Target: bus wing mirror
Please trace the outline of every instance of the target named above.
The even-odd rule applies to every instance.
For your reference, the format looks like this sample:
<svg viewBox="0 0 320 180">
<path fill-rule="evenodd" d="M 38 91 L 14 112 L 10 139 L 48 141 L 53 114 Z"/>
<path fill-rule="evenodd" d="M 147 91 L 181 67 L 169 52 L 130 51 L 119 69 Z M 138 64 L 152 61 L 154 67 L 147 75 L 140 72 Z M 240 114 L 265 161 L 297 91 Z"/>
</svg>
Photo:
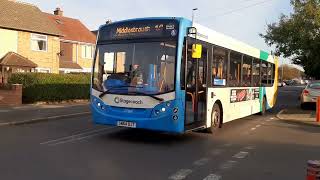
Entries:
<svg viewBox="0 0 320 180">
<path fill-rule="evenodd" d="M 192 47 L 192 58 L 199 59 L 201 58 L 202 52 L 202 45 L 200 44 L 193 44 Z"/>
</svg>

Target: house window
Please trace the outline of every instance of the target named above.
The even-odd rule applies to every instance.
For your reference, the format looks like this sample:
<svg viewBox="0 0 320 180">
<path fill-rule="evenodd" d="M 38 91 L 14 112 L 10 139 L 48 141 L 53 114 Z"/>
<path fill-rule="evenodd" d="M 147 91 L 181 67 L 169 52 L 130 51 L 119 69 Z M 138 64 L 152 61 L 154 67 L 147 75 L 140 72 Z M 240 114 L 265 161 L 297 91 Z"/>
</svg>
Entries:
<svg viewBox="0 0 320 180">
<path fill-rule="evenodd" d="M 51 69 L 49 68 L 36 68 L 36 72 L 41 73 L 51 73 Z"/>
<path fill-rule="evenodd" d="M 48 40 L 46 35 L 35 34 L 31 34 L 31 49 L 35 51 L 47 51 Z"/>
<path fill-rule="evenodd" d="M 81 49 L 82 54 L 82 58 L 89 59 L 93 59 L 93 46 L 91 45 L 82 45 L 82 51 Z"/>
</svg>

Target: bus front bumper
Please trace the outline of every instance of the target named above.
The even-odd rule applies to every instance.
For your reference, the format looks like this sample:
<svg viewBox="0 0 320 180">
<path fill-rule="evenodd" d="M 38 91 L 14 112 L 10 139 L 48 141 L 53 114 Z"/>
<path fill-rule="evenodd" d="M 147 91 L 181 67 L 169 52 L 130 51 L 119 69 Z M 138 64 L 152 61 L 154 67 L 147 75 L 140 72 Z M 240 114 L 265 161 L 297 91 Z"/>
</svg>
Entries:
<svg viewBox="0 0 320 180">
<path fill-rule="evenodd" d="M 91 103 L 91 107 L 93 118 L 93 122 L 97 124 L 107 125 L 118 126 L 118 121 L 134 122 L 136 126 L 135 128 L 153 130 L 166 132 L 177 133 L 183 133 L 184 131 L 184 123 L 182 118 L 178 115 L 174 118 L 172 113 L 167 113 L 156 117 L 140 118 L 134 117 L 134 115 L 122 114 L 124 115 L 118 116 L 112 115 L 105 112 L 104 112 L 96 106 L 92 104 Z M 178 119 L 175 118 L 178 117 Z"/>
</svg>

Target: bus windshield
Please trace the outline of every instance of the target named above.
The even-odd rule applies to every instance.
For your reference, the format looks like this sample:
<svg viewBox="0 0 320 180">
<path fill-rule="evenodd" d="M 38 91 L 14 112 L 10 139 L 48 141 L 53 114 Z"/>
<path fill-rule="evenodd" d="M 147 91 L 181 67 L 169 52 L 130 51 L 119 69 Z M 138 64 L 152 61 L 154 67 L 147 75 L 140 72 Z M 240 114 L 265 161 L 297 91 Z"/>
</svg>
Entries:
<svg viewBox="0 0 320 180">
<path fill-rule="evenodd" d="M 93 83 L 93 88 L 99 91 L 115 94 L 148 94 L 150 95 L 166 93 L 174 90 L 176 54 L 176 44 L 173 40 L 168 42 L 151 42 L 137 43 L 115 44 L 98 45 L 94 68 Z"/>
</svg>

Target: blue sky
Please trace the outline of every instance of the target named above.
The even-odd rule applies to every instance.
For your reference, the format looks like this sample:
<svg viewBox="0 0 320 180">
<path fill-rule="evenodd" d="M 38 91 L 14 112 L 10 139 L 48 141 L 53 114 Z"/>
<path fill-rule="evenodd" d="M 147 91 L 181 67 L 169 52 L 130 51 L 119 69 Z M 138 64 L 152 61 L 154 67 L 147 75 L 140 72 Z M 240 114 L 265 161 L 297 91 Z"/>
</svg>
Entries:
<svg viewBox="0 0 320 180">
<path fill-rule="evenodd" d="M 157 1 L 145 0 L 90 0 L 92 1 L 84 0 L 21 0 L 37 5 L 43 11 L 51 13 L 58 6 L 62 8 L 65 16 L 71 17 L 79 19 L 91 30 L 96 29 L 108 19 L 113 21 L 131 18 L 155 16 L 179 16 L 186 17 L 191 19 L 191 9 L 196 7 L 199 9 L 196 13 L 195 21 L 199 23 L 249 44 L 260 49 L 271 51 L 272 49 L 265 44 L 263 39 L 259 37 L 259 33 L 265 32 L 267 23 L 276 22 L 281 13 L 288 14 L 292 11 L 290 4 L 290 0 L 207 0 L 161 0 Z M 239 10 L 233 13 L 224 14 L 233 10 Z M 253 6 L 252 7 L 243 9 L 243 7 Z M 284 60 L 285 64 L 290 61 Z M 254 6 L 251 5 L 258 4 Z"/>
</svg>

